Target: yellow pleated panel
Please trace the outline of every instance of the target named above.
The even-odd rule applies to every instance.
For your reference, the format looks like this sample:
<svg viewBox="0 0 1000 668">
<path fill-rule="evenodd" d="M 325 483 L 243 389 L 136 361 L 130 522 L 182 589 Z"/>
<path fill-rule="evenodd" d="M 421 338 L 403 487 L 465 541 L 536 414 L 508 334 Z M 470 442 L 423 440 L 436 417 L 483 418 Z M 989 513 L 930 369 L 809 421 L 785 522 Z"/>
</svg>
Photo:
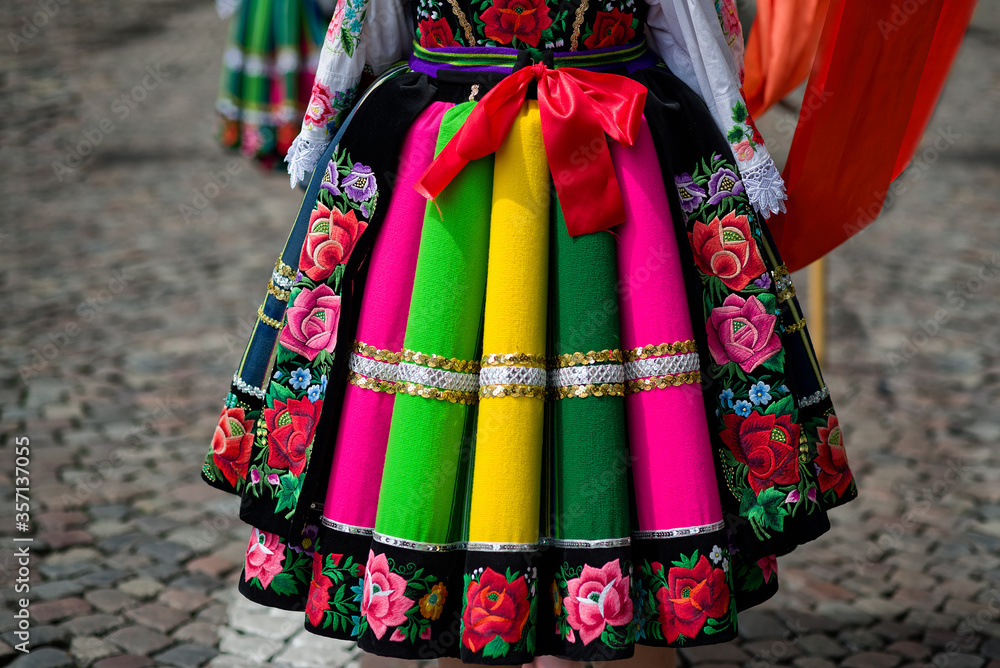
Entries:
<svg viewBox="0 0 1000 668">
<path fill-rule="evenodd" d="M 543 145 L 537 101 L 527 101 L 496 157 L 495 164 L 483 341 L 483 356 L 525 353 L 544 360 L 546 333 L 548 255 L 549 173 Z M 469 530 L 469 541 L 531 543 L 538 541 L 544 400 L 541 396 L 487 396 L 481 399 L 478 416 Z"/>
</svg>

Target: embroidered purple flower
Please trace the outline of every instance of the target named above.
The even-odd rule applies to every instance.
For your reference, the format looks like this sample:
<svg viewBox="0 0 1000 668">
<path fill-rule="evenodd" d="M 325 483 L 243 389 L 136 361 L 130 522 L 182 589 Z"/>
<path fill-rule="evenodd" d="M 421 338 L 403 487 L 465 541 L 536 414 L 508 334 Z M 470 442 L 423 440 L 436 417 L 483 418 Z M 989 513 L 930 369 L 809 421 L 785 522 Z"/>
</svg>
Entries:
<svg viewBox="0 0 1000 668">
<path fill-rule="evenodd" d="M 370 199 L 375 193 L 377 188 L 375 179 L 372 168 L 355 162 L 350 173 L 344 177 L 340 184 L 349 199 L 356 202 L 361 202 Z"/>
<path fill-rule="evenodd" d="M 706 196 L 706 191 L 695 183 L 689 173 L 684 173 L 675 177 L 675 182 L 681 201 L 681 208 L 686 213 L 691 213 L 699 207 Z"/>
<path fill-rule="evenodd" d="M 315 543 L 318 532 L 318 525 L 307 525 L 304 529 L 301 535 L 301 541 L 299 545 L 288 544 L 294 552 L 300 553 L 305 552 L 305 554 L 311 557 L 315 550 Z"/>
<path fill-rule="evenodd" d="M 769 272 L 766 272 L 757 279 L 753 281 L 753 284 L 761 288 L 766 289 L 770 288 L 771 284 L 771 280 Z"/>
<path fill-rule="evenodd" d="M 335 196 L 339 195 L 343 192 L 338 188 L 336 174 L 337 176 L 336 164 L 331 161 L 328 164 L 321 183 L 321 188 L 325 189 Z"/>
<path fill-rule="evenodd" d="M 794 489 L 790 492 L 789 492 L 784 502 L 785 503 L 797 503 L 801 497 L 799 491 L 796 489 Z"/>
<path fill-rule="evenodd" d="M 709 182 L 709 203 L 713 205 L 717 205 L 725 199 L 739 194 L 744 192 L 744 187 L 741 181 L 735 172 L 727 168 L 722 168 L 710 177 Z"/>
<path fill-rule="evenodd" d="M 271 485 L 276 487 L 279 483 L 279 478 L 277 474 L 272 473 L 267 476 L 267 482 Z"/>
<path fill-rule="evenodd" d="M 815 503 L 817 502 L 817 487 L 810 487 L 807 494 L 807 497 L 810 502 Z"/>
<path fill-rule="evenodd" d="M 261 476 L 259 469 L 255 467 L 250 470 L 250 476 L 252 484 L 256 484 L 260 482 Z"/>
</svg>

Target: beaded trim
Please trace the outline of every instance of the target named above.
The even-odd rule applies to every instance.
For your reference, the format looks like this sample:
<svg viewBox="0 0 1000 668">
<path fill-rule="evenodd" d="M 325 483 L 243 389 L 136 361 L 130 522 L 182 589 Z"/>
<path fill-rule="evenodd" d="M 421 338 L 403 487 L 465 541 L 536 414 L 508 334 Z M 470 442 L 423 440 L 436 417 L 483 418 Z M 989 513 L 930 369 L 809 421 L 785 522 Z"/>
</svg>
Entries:
<svg viewBox="0 0 1000 668">
<path fill-rule="evenodd" d="M 597 352 L 592 350 L 586 353 L 577 352 L 570 354 L 565 354 L 550 358 L 548 362 L 548 367 L 569 367 L 573 366 L 615 362 L 619 364 L 623 362 L 622 352 L 618 349 L 610 350 L 606 350 Z"/>
<path fill-rule="evenodd" d="M 479 384 L 483 386 L 494 385 L 516 385 L 545 387 L 547 383 L 547 373 L 544 368 L 539 368 L 528 366 L 491 366 L 482 368 L 479 374 Z"/>
<path fill-rule="evenodd" d="M 588 384 L 586 385 L 574 385 L 555 388 L 550 390 L 551 398 L 558 400 L 569 398 L 586 398 L 592 396 L 625 396 L 625 384 Z"/>
<path fill-rule="evenodd" d="M 396 393 L 396 386 L 394 382 L 370 378 L 359 374 L 355 372 L 349 372 L 347 378 L 348 383 L 364 389 L 391 394 Z"/>
<path fill-rule="evenodd" d="M 544 387 L 536 386 L 509 384 L 495 384 L 491 385 L 481 385 L 479 391 L 479 398 L 525 397 L 543 399 L 546 397 L 546 391 Z"/>
<path fill-rule="evenodd" d="M 785 333 L 794 333 L 799 331 L 806 326 L 806 319 L 803 317 L 796 322 L 792 324 L 785 327 Z"/>
<path fill-rule="evenodd" d="M 665 389 L 671 387 L 675 387 L 686 384 L 695 384 L 701 382 L 701 378 L 700 371 L 695 371 L 669 376 L 663 376 L 651 378 L 644 378 L 639 380 L 627 381 L 626 386 L 626 390 L 628 394 L 656 389 Z"/>
<path fill-rule="evenodd" d="M 280 330 L 282 329 L 283 325 L 282 321 L 277 320 L 270 317 L 263 313 L 263 304 L 261 304 L 258 309 L 258 316 L 260 321 L 270 326 L 275 329 Z"/>
<path fill-rule="evenodd" d="M 508 366 L 520 366 L 540 368 L 546 368 L 546 361 L 544 355 L 539 355 L 524 353 L 507 353 L 505 354 L 495 354 L 483 355 L 481 363 L 481 367 Z"/>
<path fill-rule="evenodd" d="M 473 373 L 478 371 L 480 367 L 479 362 L 446 357 L 434 354 L 426 354 L 408 349 L 403 349 L 401 356 L 402 361 L 431 368 L 464 373 Z"/>
<path fill-rule="evenodd" d="M 273 279 L 269 283 L 267 287 L 267 291 L 272 295 L 278 299 L 282 301 L 287 301 L 290 295 L 290 290 L 283 290 L 274 284 Z"/>
<path fill-rule="evenodd" d="M 279 258 L 275 264 L 275 271 L 282 276 L 292 281 L 296 280 L 296 271 L 289 265 L 285 263 Z"/>
<path fill-rule="evenodd" d="M 431 368 L 408 362 L 402 362 L 396 367 L 397 381 L 465 393 L 474 393 L 478 391 L 479 385 L 479 376 L 474 373 L 463 373 L 455 371 L 450 371 L 440 368 Z"/>
<path fill-rule="evenodd" d="M 374 380 L 383 381 L 391 383 L 399 379 L 398 367 L 392 363 L 375 360 L 353 353 L 349 356 L 348 363 L 348 370 L 354 373 Z"/>
<path fill-rule="evenodd" d="M 324 516 L 320 516 L 320 520 L 323 525 L 329 528 L 346 533 L 369 536 L 373 534 L 374 530 L 371 528 L 351 525 L 335 521 Z"/>
<path fill-rule="evenodd" d="M 797 403 L 799 407 L 805 407 L 814 405 L 829 397 L 829 389 L 825 385 L 823 388 L 806 397 L 799 399 Z"/>
<path fill-rule="evenodd" d="M 235 388 L 244 393 L 255 397 L 259 399 L 264 399 L 265 393 L 263 389 L 252 386 L 248 384 L 240 377 L 238 373 L 235 373 L 232 380 L 232 384 Z"/>
<path fill-rule="evenodd" d="M 624 374 L 626 379 L 630 381 L 642 378 L 668 376 L 698 370 L 700 366 L 698 353 L 686 353 L 677 355 L 641 359 L 624 364 Z"/>
<path fill-rule="evenodd" d="M 550 537 L 542 537 L 539 542 L 543 545 L 548 545 L 559 548 L 578 549 L 596 549 L 622 547 L 629 546 L 632 542 L 630 537 L 626 537 L 610 539 L 587 540 L 579 539 L 561 539 Z"/>
<path fill-rule="evenodd" d="M 396 364 L 401 361 L 401 354 L 395 352 L 387 349 L 380 349 L 362 342 L 355 340 L 353 347 L 353 352 L 366 357 L 382 362 Z"/>
<path fill-rule="evenodd" d="M 420 384 L 401 380 L 395 384 L 395 392 L 407 394 L 411 396 L 447 401 L 451 403 L 455 403 L 468 405 L 476 402 L 477 396 L 475 392 L 464 392 L 453 390 L 442 390 L 435 387 L 430 387 Z"/>
<path fill-rule="evenodd" d="M 694 340 L 681 341 L 656 345 L 649 345 L 639 348 L 632 349 L 625 352 L 625 360 L 629 362 L 652 357 L 661 357 L 667 355 L 675 355 L 681 353 L 694 353 L 698 351 Z"/>
<path fill-rule="evenodd" d="M 278 288 L 286 291 L 291 289 L 295 282 L 294 276 L 292 277 L 287 276 L 281 272 L 277 266 L 276 266 L 272 273 L 271 282 Z"/>
<path fill-rule="evenodd" d="M 725 526 L 724 520 L 711 524 L 680 528 L 668 530 L 638 531 L 632 531 L 632 537 L 636 539 L 659 539 L 681 537 L 697 535 L 723 530 Z"/>
</svg>

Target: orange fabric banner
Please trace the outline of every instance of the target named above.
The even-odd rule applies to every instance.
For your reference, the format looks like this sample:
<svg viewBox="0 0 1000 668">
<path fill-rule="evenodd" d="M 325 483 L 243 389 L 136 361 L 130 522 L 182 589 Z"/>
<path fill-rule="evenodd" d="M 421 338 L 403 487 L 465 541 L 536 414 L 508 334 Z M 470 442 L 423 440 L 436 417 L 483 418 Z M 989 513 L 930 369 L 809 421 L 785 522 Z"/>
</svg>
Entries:
<svg viewBox="0 0 1000 668">
<path fill-rule="evenodd" d="M 976 0 L 906 0 L 893 4 L 865 0 L 832 0 L 804 100 L 820 100 L 819 104 L 804 104 L 783 175 L 788 189 L 787 211 L 767 221 L 785 262 L 792 271 L 803 268 L 859 232 L 878 216 L 893 179 L 905 169 L 926 127 L 971 18 Z"/>
</svg>

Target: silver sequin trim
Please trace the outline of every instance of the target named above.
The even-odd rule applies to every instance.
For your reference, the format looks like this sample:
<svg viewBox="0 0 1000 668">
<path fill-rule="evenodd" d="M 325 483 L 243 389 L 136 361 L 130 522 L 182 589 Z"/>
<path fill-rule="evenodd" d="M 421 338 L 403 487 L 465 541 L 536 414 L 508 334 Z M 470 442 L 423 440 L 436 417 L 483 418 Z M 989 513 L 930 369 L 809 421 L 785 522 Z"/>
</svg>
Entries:
<svg viewBox="0 0 1000 668">
<path fill-rule="evenodd" d="M 376 542 L 405 549 L 428 552 L 444 552 L 456 550 L 495 552 L 528 552 L 538 550 L 539 543 L 498 543 L 462 541 L 444 544 L 430 543 L 405 539 L 389 536 L 375 532 L 372 537 Z"/>
<path fill-rule="evenodd" d="M 588 540 L 574 539 L 560 539 L 549 537 L 544 537 L 540 540 L 542 544 L 560 548 L 577 549 L 595 549 L 621 547 L 629 546 L 631 543 L 631 538 L 627 537 L 614 539 Z"/>
<path fill-rule="evenodd" d="M 625 376 L 629 381 L 643 378 L 665 376 L 698 370 L 700 366 L 698 353 L 685 353 L 683 354 L 673 355 L 643 359 L 625 363 L 624 368 Z"/>
<path fill-rule="evenodd" d="M 823 387 L 822 389 L 806 397 L 799 399 L 798 404 L 799 407 L 807 407 L 816 404 L 825 399 L 829 396 L 829 391 L 828 387 Z"/>
<path fill-rule="evenodd" d="M 547 373 L 545 369 L 522 366 L 490 366 L 481 368 L 479 376 L 479 386 L 494 385 L 505 385 L 509 384 L 545 387 L 547 380 Z"/>
<path fill-rule="evenodd" d="M 397 377 L 399 381 L 416 383 L 425 386 L 445 390 L 450 390 L 460 392 L 477 392 L 479 388 L 479 378 L 477 373 L 467 373 L 427 367 L 407 362 L 401 362 L 397 368 Z"/>
<path fill-rule="evenodd" d="M 320 519 L 323 525 L 329 528 L 345 533 L 370 536 L 374 533 L 374 529 L 367 527 L 362 527 L 338 522 L 330 519 L 322 515 Z"/>
<path fill-rule="evenodd" d="M 264 390 L 247 384 L 237 373 L 234 374 L 232 384 L 243 393 L 251 395 L 259 399 L 263 399 L 265 395 Z"/>
<path fill-rule="evenodd" d="M 632 532 L 632 537 L 636 539 L 661 539 L 683 537 L 704 534 L 722 530 L 725 526 L 723 520 L 713 524 L 680 528 L 670 530 L 648 531 L 636 531 Z"/>
<path fill-rule="evenodd" d="M 786 274 L 781 277 L 775 279 L 775 286 L 779 292 L 784 290 L 792 286 L 793 281 L 791 275 Z"/>
<path fill-rule="evenodd" d="M 363 376 L 377 380 L 388 382 L 396 382 L 398 379 L 397 365 L 391 363 L 374 360 L 363 356 L 356 353 L 352 353 L 349 358 L 348 363 L 349 370 Z"/>
<path fill-rule="evenodd" d="M 290 290 L 293 285 L 294 285 L 295 281 L 283 275 L 276 269 L 273 271 L 271 280 L 274 285 L 284 290 Z"/>
<path fill-rule="evenodd" d="M 564 387 L 580 385 L 621 384 L 625 382 L 625 371 L 622 364 L 595 364 L 560 368 L 549 371 L 548 376 L 548 387 Z"/>
</svg>

